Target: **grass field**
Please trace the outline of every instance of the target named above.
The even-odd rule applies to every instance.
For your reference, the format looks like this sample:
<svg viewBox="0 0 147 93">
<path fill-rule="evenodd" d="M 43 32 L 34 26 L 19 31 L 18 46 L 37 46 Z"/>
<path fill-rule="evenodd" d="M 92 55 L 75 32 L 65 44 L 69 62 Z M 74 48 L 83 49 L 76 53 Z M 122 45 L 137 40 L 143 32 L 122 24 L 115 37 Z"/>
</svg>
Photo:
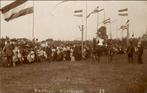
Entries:
<svg viewBox="0 0 147 93">
<path fill-rule="evenodd" d="M 107 64 L 106 61 L 106 57 L 104 57 L 100 60 L 102 60 L 100 64 L 96 63 L 90 63 L 90 60 L 85 61 L 69 62 L 54 62 L 50 63 L 44 62 L 40 63 L 28 64 L 21 65 L 14 68 L 13 67 L 9 68 L 6 68 L 0 67 L 0 93 L 147 93 L 147 51 L 145 51 L 143 58 L 144 64 L 129 64 L 127 63 L 127 59 L 125 55 L 117 55 L 114 59 L 114 60 L 111 64 Z M 100 92 L 103 88 L 105 92 Z"/>
</svg>

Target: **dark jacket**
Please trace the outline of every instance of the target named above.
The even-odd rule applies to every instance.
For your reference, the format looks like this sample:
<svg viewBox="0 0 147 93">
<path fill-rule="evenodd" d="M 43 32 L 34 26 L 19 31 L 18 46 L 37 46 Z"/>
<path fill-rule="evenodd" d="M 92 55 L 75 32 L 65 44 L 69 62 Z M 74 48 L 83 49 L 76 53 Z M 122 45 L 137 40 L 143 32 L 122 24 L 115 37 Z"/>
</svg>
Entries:
<svg viewBox="0 0 147 93">
<path fill-rule="evenodd" d="M 10 44 L 6 44 L 4 48 L 3 49 L 4 55 L 8 57 L 13 55 L 13 46 Z"/>
<path fill-rule="evenodd" d="M 138 55 L 141 56 L 143 55 L 143 47 L 141 46 L 142 47 L 138 47 Z"/>
<path fill-rule="evenodd" d="M 133 55 L 135 51 L 134 47 L 135 46 L 131 45 L 127 48 L 127 52 L 128 56 L 133 56 Z"/>
</svg>

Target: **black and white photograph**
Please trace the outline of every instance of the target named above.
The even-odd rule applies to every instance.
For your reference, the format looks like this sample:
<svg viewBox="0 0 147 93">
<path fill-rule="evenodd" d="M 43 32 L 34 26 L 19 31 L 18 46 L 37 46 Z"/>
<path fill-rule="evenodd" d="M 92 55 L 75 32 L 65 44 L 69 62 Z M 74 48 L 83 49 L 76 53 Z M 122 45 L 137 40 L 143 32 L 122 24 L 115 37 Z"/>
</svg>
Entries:
<svg viewBox="0 0 147 93">
<path fill-rule="evenodd" d="M 0 0 L 0 93 L 147 93 L 147 1 L 145 0 L 80 0 Z"/>
</svg>

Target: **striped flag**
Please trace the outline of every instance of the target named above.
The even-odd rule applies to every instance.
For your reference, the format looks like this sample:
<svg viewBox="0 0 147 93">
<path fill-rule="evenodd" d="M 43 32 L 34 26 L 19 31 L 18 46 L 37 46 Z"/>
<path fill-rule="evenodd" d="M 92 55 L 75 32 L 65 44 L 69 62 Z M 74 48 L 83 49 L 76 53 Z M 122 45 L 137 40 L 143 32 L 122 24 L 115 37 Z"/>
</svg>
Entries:
<svg viewBox="0 0 147 93">
<path fill-rule="evenodd" d="M 128 28 L 128 26 L 127 25 L 123 25 L 119 28 L 123 30 L 124 30 Z"/>
<path fill-rule="evenodd" d="M 75 10 L 74 12 L 74 16 L 79 17 L 83 17 L 83 10 Z"/>
<path fill-rule="evenodd" d="M 103 21 L 104 24 L 111 23 L 111 19 L 109 18 Z"/>
<path fill-rule="evenodd" d="M 102 9 L 98 10 L 94 10 L 93 13 L 97 13 L 103 11 L 105 9 Z"/>
<path fill-rule="evenodd" d="M 91 17 L 90 16 L 90 15 L 103 11 L 105 9 L 100 9 L 100 11 L 98 5 L 92 12 L 88 14 L 87 18 Z"/>
<path fill-rule="evenodd" d="M 128 16 L 128 13 L 124 13 L 122 14 L 118 14 L 121 16 Z"/>
<path fill-rule="evenodd" d="M 124 12 L 128 11 L 128 8 L 123 9 L 117 11 L 119 12 Z"/>
<path fill-rule="evenodd" d="M 15 0 L 15 1 L 11 3 L 8 5 L 7 5 L 1 9 L 2 14 L 3 14 L 6 21 L 9 21 L 22 16 L 33 13 L 33 3 L 31 1 L 25 0 Z"/>
<path fill-rule="evenodd" d="M 119 14 L 117 15 L 124 16 L 128 16 L 128 8 L 124 8 L 126 9 L 122 9 L 118 10 Z"/>
</svg>

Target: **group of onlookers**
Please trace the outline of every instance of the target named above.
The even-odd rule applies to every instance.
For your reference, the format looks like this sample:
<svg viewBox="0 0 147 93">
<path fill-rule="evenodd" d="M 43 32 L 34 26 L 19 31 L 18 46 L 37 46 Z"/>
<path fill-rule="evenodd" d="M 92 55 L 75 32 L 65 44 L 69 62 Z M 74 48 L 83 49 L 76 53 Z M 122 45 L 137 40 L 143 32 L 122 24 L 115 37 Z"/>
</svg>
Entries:
<svg viewBox="0 0 147 93">
<path fill-rule="evenodd" d="M 19 45 L 15 42 L 12 42 L 8 40 L 8 41 L 5 42 L 5 46 L 3 47 L 1 51 L 3 63 L 6 65 L 4 66 L 16 66 L 18 64 L 27 63 L 42 62 L 46 61 L 44 62 L 59 61 L 57 62 L 62 61 L 74 61 L 81 60 L 82 58 L 81 53 L 81 49 L 80 45 L 64 45 L 56 46 L 48 44 L 44 47 L 37 45 L 33 44 L 35 45 L 33 47 L 25 48 L 23 46 Z M 88 58 L 88 53 L 89 49 L 90 48 L 86 47 L 84 49 L 84 56 L 83 56 L 85 59 Z"/>
<path fill-rule="evenodd" d="M 7 40 L 3 48 L 0 48 L 0 60 L 4 60 L 2 61 L 5 67 L 6 66 L 15 66 L 18 64 L 26 63 L 43 62 L 49 62 L 58 61 L 56 62 L 65 61 L 78 61 L 78 60 L 91 58 L 96 60 L 96 61 L 100 62 L 101 60 L 100 61 L 101 56 L 106 55 L 108 58 L 108 63 L 111 63 L 113 60 L 114 55 L 118 54 L 122 54 L 126 53 L 128 57 L 128 62 L 131 63 L 129 64 L 134 63 L 134 56 L 138 55 L 137 56 L 137 62 L 138 64 L 142 64 L 143 47 L 141 42 L 138 42 L 137 46 L 134 46 L 133 42 L 130 42 L 129 46 L 125 48 L 119 45 L 111 43 L 104 46 L 95 45 L 94 47 L 88 46 L 84 46 L 83 53 L 83 55 L 80 54 L 82 53 L 80 44 L 76 45 L 75 44 L 69 45 L 60 45 L 56 46 L 54 45 L 48 44 L 45 46 L 41 46 L 37 44 L 33 44 L 35 45 L 31 47 L 25 47 L 22 45 L 18 45 L 18 42 L 12 42 L 9 40 Z"/>
<path fill-rule="evenodd" d="M 128 56 L 128 62 L 131 64 L 135 63 L 134 58 L 136 55 L 137 57 L 137 62 L 138 64 L 142 64 L 143 63 L 142 59 L 143 51 L 144 50 L 141 42 L 137 42 L 139 43 L 135 46 L 134 47 L 133 42 L 130 42 L 130 44 L 127 48 L 127 51 L 126 52 Z"/>
</svg>

